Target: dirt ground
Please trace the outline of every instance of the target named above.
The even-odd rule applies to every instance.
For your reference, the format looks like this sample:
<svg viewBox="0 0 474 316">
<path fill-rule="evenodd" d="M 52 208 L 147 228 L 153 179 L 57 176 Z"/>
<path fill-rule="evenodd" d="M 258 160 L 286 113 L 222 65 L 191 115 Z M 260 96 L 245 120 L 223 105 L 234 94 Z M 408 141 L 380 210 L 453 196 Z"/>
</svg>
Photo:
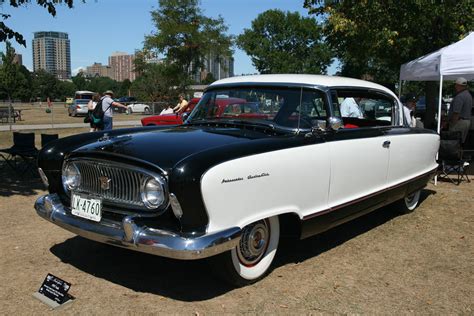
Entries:
<svg viewBox="0 0 474 316">
<path fill-rule="evenodd" d="M 265 279 L 251 286 L 234 289 L 213 278 L 205 261 L 175 261 L 101 244 L 78 237 L 38 217 L 33 208 L 34 199 L 45 192 L 40 181 L 30 177 L 18 177 L 4 168 L 0 170 L 1 181 L 0 186 L 0 314 L 47 314 L 51 309 L 31 296 L 38 288 L 48 272 L 72 283 L 70 293 L 77 299 L 57 312 L 72 314 L 149 314 L 153 313 L 194 315 L 215 314 L 420 314 L 474 314 L 474 183 L 463 183 L 459 186 L 444 182 L 436 186 L 429 184 L 422 194 L 422 203 L 415 212 L 407 215 L 398 215 L 394 206 L 386 207 L 315 237 L 294 243 L 287 241 L 279 248 L 273 270 Z"/>
<path fill-rule="evenodd" d="M 46 113 L 47 104 L 45 102 L 40 106 L 38 102 L 33 104 L 27 103 L 12 104 L 15 110 L 21 110 L 21 120 L 17 120 L 13 125 L 49 124 L 78 123 L 83 123 L 84 116 L 80 116 L 74 117 L 68 116 L 67 108 L 64 103 L 54 103 L 52 107 L 52 113 Z M 116 121 L 139 120 L 146 115 L 138 114 L 114 113 L 114 120 Z M 2 123 L 3 126 L 8 123 Z"/>
</svg>

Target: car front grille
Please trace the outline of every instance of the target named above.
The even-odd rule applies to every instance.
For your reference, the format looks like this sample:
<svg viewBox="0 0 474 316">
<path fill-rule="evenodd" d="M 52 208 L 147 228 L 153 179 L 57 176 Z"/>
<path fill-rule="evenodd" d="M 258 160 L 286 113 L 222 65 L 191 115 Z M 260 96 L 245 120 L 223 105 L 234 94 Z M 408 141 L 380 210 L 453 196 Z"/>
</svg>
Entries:
<svg viewBox="0 0 474 316">
<path fill-rule="evenodd" d="M 153 177 L 152 173 L 149 173 L 145 170 L 128 165 L 116 163 L 111 161 L 106 161 L 91 159 L 78 159 L 67 162 L 73 164 L 78 168 L 81 175 L 81 180 L 79 188 L 74 191 L 100 197 L 105 204 L 119 206 L 123 208 L 130 208 L 150 211 L 144 204 L 141 197 L 141 190 L 147 180 Z"/>
</svg>

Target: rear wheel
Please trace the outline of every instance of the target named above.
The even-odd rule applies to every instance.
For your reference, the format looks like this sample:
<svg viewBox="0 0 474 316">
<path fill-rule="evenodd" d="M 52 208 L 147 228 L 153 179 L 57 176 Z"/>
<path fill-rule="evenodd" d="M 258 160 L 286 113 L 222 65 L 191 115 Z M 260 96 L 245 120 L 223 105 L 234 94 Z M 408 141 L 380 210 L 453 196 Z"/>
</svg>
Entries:
<svg viewBox="0 0 474 316">
<path fill-rule="evenodd" d="M 280 229 L 278 216 L 274 216 L 248 225 L 243 228 L 241 238 L 238 246 L 231 250 L 214 257 L 210 258 L 212 265 L 212 269 L 219 277 L 236 286 L 244 286 L 255 282 L 264 277 L 269 271 L 277 250 L 280 234 Z"/>
<path fill-rule="evenodd" d="M 418 190 L 406 196 L 401 202 L 400 209 L 402 213 L 406 214 L 412 212 L 418 205 L 420 197 L 421 190 Z"/>
<path fill-rule="evenodd" d="M 145 107 L 144 109 L 144 113 L 146 114 L 150 114 L 150 108 L 149 107 Z"/>
</svg>

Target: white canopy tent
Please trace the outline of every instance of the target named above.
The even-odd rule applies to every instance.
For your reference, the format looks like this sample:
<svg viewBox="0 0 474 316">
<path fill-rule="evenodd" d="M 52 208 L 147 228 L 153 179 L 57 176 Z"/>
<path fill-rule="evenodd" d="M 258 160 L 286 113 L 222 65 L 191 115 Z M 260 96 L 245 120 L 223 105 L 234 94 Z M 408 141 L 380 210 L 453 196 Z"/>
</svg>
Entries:
<svg viewBox="0 0 474 316">
<path fill-rule="evenodd" d="M 474 32 L 471 32 L 468 36 L 461 40 L 427 55 L 418 58 L 402 65 L 400 71 L 400 95 L 401 93 L 401 86 L 402 81 L 440 81 L 439 90 L 438 118 L 442 117 L 441 116 L 442 88 L 443 80 L 454 80 L 461 76 L 469 80 L 474 80 Z M 440 132 L 441 120 L 438 119 L 437 131 Z"/>
</svg>

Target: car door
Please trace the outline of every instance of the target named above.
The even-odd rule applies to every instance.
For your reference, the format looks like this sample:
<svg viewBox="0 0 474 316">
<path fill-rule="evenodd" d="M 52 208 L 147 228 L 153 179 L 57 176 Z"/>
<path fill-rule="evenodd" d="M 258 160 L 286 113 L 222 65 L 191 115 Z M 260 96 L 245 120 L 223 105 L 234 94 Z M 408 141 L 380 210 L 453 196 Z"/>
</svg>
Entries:
<svg viewBox="0 0 474 316">
<path fill-rule="evenodd" d="M 361 89 L 336 89 L 331 92 L 334 113 L 342 118 L 345 127 L 328 136 L 329 150 L 331 165 L 331 171 L 328 204 L 331 210 L 338 211 L 338 220 L 344 220 L 362 212 L 371 210 L 384 203 L 385 197 L 383 192 L 386 187 L 390 153 L 390 142 L 385 130 L 392 128 L 392 118 L 396 119 L 391 106 L 385 106 L 391 102 L 389 97 L 377 92 Z M 351 104 L 355 104 L 360 107 L 358 111 L 351 111 L 359 114 L 355 116 L 341 116 L 340 105 L 348 98 L 352 99 Z"/>
</svg>

